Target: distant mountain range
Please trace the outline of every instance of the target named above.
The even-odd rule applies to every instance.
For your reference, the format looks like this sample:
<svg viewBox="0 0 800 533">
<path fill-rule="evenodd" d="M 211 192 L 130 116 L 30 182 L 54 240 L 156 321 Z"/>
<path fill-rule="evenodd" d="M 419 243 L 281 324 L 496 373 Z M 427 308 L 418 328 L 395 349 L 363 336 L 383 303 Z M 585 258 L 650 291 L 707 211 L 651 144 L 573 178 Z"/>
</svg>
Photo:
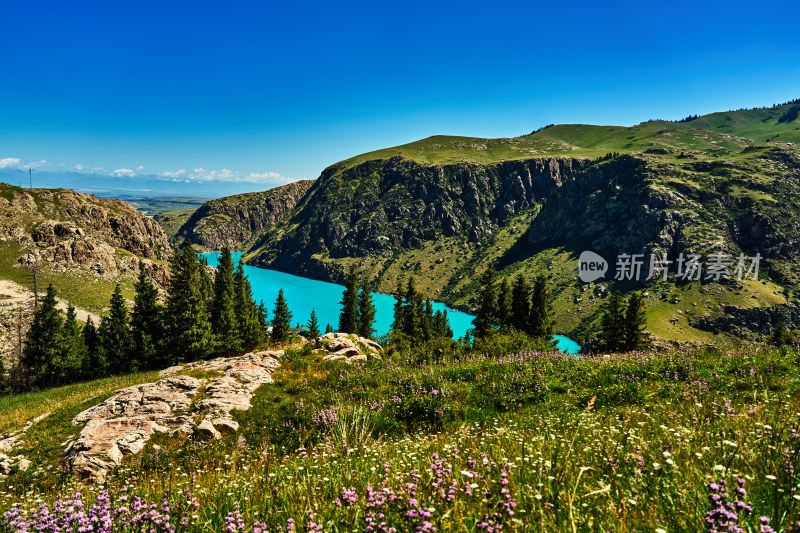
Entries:
<svg viewBox="0 0 800 533">
<path fill-rule="evenodd" d="M 761 336 L 779 320 L 796 320 L 800 291 L 800 170 L 800 100 L 773 107 L 690 116 L 681 121 L 650 121 L 631 127 L 574 124 L 550 126 L 521 137 L 493 139 L 438 136 L 353 157 L 328 167 L 302 194 L 280 188 L 264 193 L 215 200 L 190 217 L 177 234 L 202 244 L 245 249 L 248 263 L 325 280 L 340 281 L 347 266 L 353 263 L 376 278 L 380 291 L 393 292 L 397 282 L 414 275 L 420 288 L 434 298 L 469 309 L 476 305 L 477 273 L 493 263 L 503 276 L 548 272 L 556 294 L 559 330 L 582 342 L 589 342 L 606 295 L 612 290 L 646 292 L 649 330 L 662 339 L 677 342 L 731 343 Z M 674 263 L 684 254 L 762 255 L 759 280 L 686 282 L 681 280 L 639 282 L 613 280 L 616 256 L 624 254 L 665 255 Z M 607 277 L 587 285 L 578 280 L 578 256 L 584 249 L 602 253 L 612 263 Z M 276 196 L 281 198 L 277 212 L 273 206 Z"/>
<path fill-rule="evenodd" d="M 118 177 L 99 174 L 93 174 L 71 171 L 63 171 L 44 169 L 34 169 L 32 179 L 34 188 L 66 188 L 89 194 L 94 194 L 99 197 L 124 199 L 131 198 L 170 196 L 184 197 L 188 195 L 196 197 L 214 198 L 230 195 L 232 190 L 242 193 L 262 190 L 269 185 L 264 183 L 213 181 L 194 181 L 178 180 L 151 175 L 123 176 Z M 1 169 L 0 174 L 0 181 L 25 188 L 29 187 L 29 175 L 27 170 L 13 169 Z"/>
</svg>

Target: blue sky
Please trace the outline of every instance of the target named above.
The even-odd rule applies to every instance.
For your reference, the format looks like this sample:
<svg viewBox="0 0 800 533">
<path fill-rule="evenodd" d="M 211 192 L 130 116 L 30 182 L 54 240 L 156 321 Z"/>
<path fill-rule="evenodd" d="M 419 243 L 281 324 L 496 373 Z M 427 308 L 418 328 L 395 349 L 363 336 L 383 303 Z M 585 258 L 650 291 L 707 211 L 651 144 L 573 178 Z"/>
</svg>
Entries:
<svg viewBox="0 0 800 533">
<path fill-rule="evenodd" d="M 495 137 L 521 135 L 548 123 L 634 124 L 652 118 L 677 119 L 689 114 L 766 105 L 800 97 L 800 15 L 794 2 L 589 2 L 473 2 L 335 3 L 159 1 L 50 2 L 5 0 L 0 19 L 0 181 L 5 168 L 36 166 L 38 172 L 67 170 L 128 179 L 147 176 L 219 182 L 228 193 L 267 188 L 296 178 L 314 178 L 329 164 L 360 153 L 437 134 Z"/>
</svg>

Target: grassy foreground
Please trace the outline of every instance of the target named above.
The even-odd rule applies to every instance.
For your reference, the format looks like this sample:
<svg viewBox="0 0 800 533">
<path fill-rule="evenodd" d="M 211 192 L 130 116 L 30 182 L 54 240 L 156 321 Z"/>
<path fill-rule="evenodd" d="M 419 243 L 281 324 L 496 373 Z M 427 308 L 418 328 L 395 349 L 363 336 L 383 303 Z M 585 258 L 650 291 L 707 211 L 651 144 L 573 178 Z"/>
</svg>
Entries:
<svg viewBox="0 0 800 533">
<path fill-rule="evenodd" d="M 260 387 L 249 412 L 240 414 L 241 433 L 210 444 L 194 437 L 157 440 L 113 475 L 105 486 L 84 486 L 70 476 L 58 454 L 42 455 L 29 471 L 16 473 L 0 483 L 1 531 L 37 531 L 40 526 L 62 531 L 700 531 L 795 531 L 798 526 L 800 467 L 798 354 L 791 350 L 755 349 L 733 353 L 638 353 L 583 360 L 556 353 L 527 352 L 505 355 L 449 354 L 434 361 L 396 354 L 390 359 L 357 366 L 318 362 L 309 352 L 288 352 L 273 384 Z M 55 422 L 76 408 L 66 399 L 51 415 Z"/>
</svg>

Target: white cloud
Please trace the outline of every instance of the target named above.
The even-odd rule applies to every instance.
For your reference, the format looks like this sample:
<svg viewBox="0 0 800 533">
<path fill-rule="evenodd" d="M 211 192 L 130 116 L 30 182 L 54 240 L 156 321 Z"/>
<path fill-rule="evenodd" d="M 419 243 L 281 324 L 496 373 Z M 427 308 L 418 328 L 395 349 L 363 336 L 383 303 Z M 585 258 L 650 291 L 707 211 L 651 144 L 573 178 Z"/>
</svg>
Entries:
<svg viewBox="0 0 800 533">
<path fill-rule="evenodd" d="M 236 181 L 237 174 L 230 170 L 224 168 L 220 170 L 209 170 L 202 168 L 195 168 L 190 176 L 190 178 L 196 181 Z"/>
<path fill-rule="evenodd" d="M 265 182 L 287 184 L 298 180 L 294 178 L 283 176 L 278 173 L 269 171 L 262 173 L 251 173 L 242 181 L 246 181 L 254 183 Z"/>
<path fill-rule="evenodd" d="M 0 168 L 21 168 L 21 160 L 18 158 L 2 158 L 0 161 Z"/>
<path fill-rule="evenodd" d="M 48 162 L 45 160 L 24 162 L 19 158 L 8 157 L 6 158 L 0 158 L 0 169 L 28 169 L 39 168 L 49 166 Z"/>
<path fill-rule="evenodd" d="M 188 178 L 188 181 L 201 182 L 215 181 L 228 182 L 238 182 L 274 184 L 284 184 L 296 181 L 296 179 L 283 176 L 277 172 L 267 171 L 259 173 L 255 172 L 245 174 L 225 168 L 217 170 L 200 167 L 194 169 L 190 172 L 184 169 L 172 172 L 168 171 L 162 173 L 161 176 L 167 178 Z"/>
<path fill-rule="evenodd" d="M 176 171 L 165 171 L 161 173 L 161 177 L 170 178 L 176 178 L 183 175 L 187 172 L 184 168 Z"/>
<path fill-rule="evenodd" d="M 134 170 L 126 168 L 122 168 L 112 171 L 112 175 L 116 177 L 134 177 L 136 174 Z"/>
<path fill-rule="evenodd" d="M 139 165 L 134 168 L 120 168 L 113 170 L 107 170 L 102 167 L 79 163 L 71 167 L 79 172 L 103 175 L 119 178 L 160 178 L 172 181 L 187 183 L 220 182 L 261 184 L 274 186 L 281 185 L 297 181 L 297 179 L 284 176 L 277 172 L 270 171 L 245 173 L 225 168 L 218 169 L 194 168 L 193 170 L 181 169 L 173 171 L 163 171 L 156 176 L 152 174 L 143 173 L 145 166 Z M 44 160 L 36 161 L 27 161 L 14 157 L 0 158 L 0 169 L 21 169 L 49 167 L 60 167 L 67 166 L 62 163 L 53 165 Z"/>
</svg>

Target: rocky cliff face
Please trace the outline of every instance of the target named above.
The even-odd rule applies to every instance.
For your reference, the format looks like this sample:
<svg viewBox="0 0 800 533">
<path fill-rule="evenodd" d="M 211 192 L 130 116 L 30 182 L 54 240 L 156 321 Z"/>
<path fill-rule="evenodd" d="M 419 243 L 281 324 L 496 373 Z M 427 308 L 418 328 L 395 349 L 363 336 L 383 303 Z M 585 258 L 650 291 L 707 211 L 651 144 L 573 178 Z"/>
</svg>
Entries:
<svg viewBox="0 0 800 533">
<path fill-rule="evenodd" d="M 19 260 L 23 265 L 45 260 L 57 272 L 75 268 L 94 272 L 101 275 L 120 272 L 134 272 L 141 258 L 158 282 L 167 279 L 165 269 L 156 261 L 167 259 L 171 248 L 166 236 L 159 225 L 120 200 L 107 200 L 65 189 L 23 189 L 0 183 L 0 245 L 13 246 L 21 253 Z"/>
<path fill-rule="evenodd" d="M 616 253 L 665 253 L 673 260 L 680 253 L 697 253 L 760 254 L 767 259 L 766 265 L 775 278 L 784 283 L 796 282 L 798 269 L 787 268 L 787 263 L 800 261 L 800 248 L 797 244 L 800 233 L 800 160 L 794 152 L 774 148 L 743 162 L 692 162 L 667 166 L 658 158 L 645 154 L 620 156 L 606 163 L 593 166 L 578 174 L 550 197 L 530 226 L 527 238 L 532 245 L 540 245 L 576 241 L 593 250 L 610 250 Z"/>
<path fill-rule="evenodd" d="M 297 204 L 313 184 L 314 180 L 303 180 L 262 192 L 238 195 L 210 201 L 202 206 L 182 225 L 173 241 L 177 244 L 187 240 L 213 250 L 218 250 L 225 246 L 235 250 L 247 249 L 259 235 L 285 217 Z"/>
<path fill-rule="evenodd" d="M 743 308 L 800 300 L 800 245 L 800 160 L 792 146 L 753 146 L 727 159 L 701 152 L 690 153 L 661 148 L 597 159 L 570 157 L 541 157 L 482 164 L 466 162 L 432 165 L 401 157 L 338 164 L 326 169 L 291 214 L 264 233 L 247 254 L 249 263 L 329 281 L 341 281 L 345 266 L 354 262 L 375 277 L 380 290 L 393 291 L 396 281 L 413 274 L 424 291 L 434 297 L 472 309 L 477 288 L 474 275 L 492 262 L 506 276 L 548 271 L 555 290 L 564 330 L 583 336 L 590 334 L 604 298 L 578 282 L 575 259 L 583 249 L 607 253 L 614 278 L 614 258 L 620 253 L 667 254 L 672 261 L 681 253 L 762 254 L 762 277 L 780 285 L 732 285 L 721 291 L 712 291 L 719 305 L 704 300 L 695 304 L 718 317 L 732 301 Z M 670 285 L 660 288 L 654 307 L 676 300 Z M 691 319 L 684 328 L 706 324 L 697 320 L 697 306 L 680 315 Z M 705 342 L 706 327 L 698 329 L 697 339 Z M 620 287 L 622 291 L 644 288 L 645 284 Z M 675 287 L 676 295 L 689 288 Z"/>
<path fill-rule="evenodd" d="M 394 157 L 387 160 L 369 161 L 341 171 L 337 166 L 328 167 L 292 215 L 281 224 L 285 231 L 267 232 L 254 248 L 257 252 L 252 262 L 263 265 L 292 264 L 302 270 L 316 253 L 336 258 L 391 254 L 395 250 L 420 246 L 426 241 L 455 237 L 478 243 L 490 236 L 511 217 L 533 207 L 553 194 L 590 162 L 586 159 L 546 158 L 504 162 L 494 165 L 462 164 L 427 166 L 414 161 Z"/>
</svg>

